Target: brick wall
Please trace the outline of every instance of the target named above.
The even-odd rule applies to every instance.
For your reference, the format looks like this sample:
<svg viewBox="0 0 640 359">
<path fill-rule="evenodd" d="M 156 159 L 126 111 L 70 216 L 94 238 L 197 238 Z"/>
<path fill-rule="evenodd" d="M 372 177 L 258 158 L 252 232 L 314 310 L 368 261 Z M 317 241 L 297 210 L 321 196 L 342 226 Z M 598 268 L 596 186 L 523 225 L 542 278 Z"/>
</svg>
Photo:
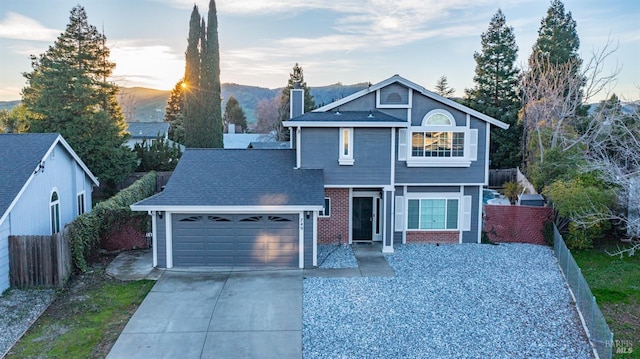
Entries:
<svg viewBox="0 0 640 359">
<path fill-rule="evenodd" d="M 551 208 L 545 207 L 519 206 L 485 205 L 484 230 L 492 241 L 497 242 L 510 242 L 540 244 L 546 244 L 542 232 L 545 222 L 553 219 L 553 212 Z"/>
<path fill-rule="evenodd" d="M 447 243 L 452 244 L 456 244 L 460 242 L 459 235 L 459 231 L 407 231 L 406 239 L 408 243 L 434 243 L 443 244 Z"/>
<path fill-rule="evenodd" d="M 325 191 L 325 197 L 331 198 L 331 208 L 330 217 L 318 217 L 318 243 L 325 244 L 348 243 L 349 237 L 349 189 L 326 188 Z"/>
</svg>

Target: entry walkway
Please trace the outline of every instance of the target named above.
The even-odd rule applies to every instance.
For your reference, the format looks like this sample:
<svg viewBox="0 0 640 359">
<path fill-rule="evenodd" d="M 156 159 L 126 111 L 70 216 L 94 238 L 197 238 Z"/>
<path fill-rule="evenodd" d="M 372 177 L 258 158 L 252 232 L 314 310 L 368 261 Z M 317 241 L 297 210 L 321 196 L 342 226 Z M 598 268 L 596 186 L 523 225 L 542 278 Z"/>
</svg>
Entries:
<svg viewBox="0 0 640 359">
<path fill-rule="evenodd" d="M 388 264 L 381 250 L 381 244 L 373 242 L 365 242 L 363 243 L 354 243 L 351 246 L 358 263 L 358 268 L 321 268 L 307 269 L 303 270 L 304 277 L 391 277 L 395 276 L 395 272 Z"/>
</svg>

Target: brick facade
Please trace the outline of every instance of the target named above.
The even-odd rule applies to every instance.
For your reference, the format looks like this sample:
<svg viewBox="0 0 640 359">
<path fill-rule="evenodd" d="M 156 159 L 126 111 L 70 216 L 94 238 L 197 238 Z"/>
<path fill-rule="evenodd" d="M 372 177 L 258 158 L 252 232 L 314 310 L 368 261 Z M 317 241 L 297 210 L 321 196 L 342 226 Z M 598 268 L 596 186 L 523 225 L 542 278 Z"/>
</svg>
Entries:
<svg viewBox="0 0 640 359">
<path fill-rule="evenodd" d="M 450 244 L 456 244 L 460 242 L 460 233 L 457 231 L 407 231 L 406 238 L 406 243 L 427 243 Z"/>
<path fill-rule="evenodd" d="M 331 206 L 330 217 L 318 217 L 318 223 L 317 227 L 318 235 L 318 243 L 323 244 L 327 244 L 348 243 L 349 239 L 349 189 L 331 188 L 325 188 L 325 197 L 331 198 Z"/>
<path fill-rule="evenodd" d="M 553 212 L 551 208 L 543 207 L 496 205 L 485 205 L 484 230 L 492 241 L 497 242 L 510 242 L 540 244 L 546 244 L 542 233 L 544 225 L 544 223 L 553 219 Z"/>
</svg>

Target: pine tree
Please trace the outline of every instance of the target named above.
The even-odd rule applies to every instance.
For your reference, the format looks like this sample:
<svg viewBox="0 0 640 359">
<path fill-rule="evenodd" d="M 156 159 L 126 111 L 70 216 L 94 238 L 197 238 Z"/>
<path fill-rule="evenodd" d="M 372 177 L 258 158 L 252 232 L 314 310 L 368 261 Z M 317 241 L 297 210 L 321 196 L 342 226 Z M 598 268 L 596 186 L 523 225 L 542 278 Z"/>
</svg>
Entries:
<svg viewBox="0 0 640 359">
<path fill-rule="evenodd" d="M 184 96 L 183 92 L 185 85 L 183 79 L 182 79 L 176 83 L 170 94 L 165 111 L 164 122 L 170 123 L 169 138 L 173 141 L 184 145 L 185 130 L 184 129 L 183 116 L 182 112 L 184 108 Z"/>
<path fill-rule="evenodd" d="M 439 95 L 443 97 L 449 98 L 450 97 L 455 93 L 455 89 L 450 87 L 448 83 L 447 77 L 443 75 L 438 80 L 435 86 L 435 92 Z"/>
<path fill-rule="evenodd" d="M 282 91 L 280 103 L 281 105 L 281 120 L 284 121 L 289 119 L 290 115 L 290 90 L 295 88 L 304 89 L 304 112 L 311 112 L 315 107 L 315 102 L 313 97 L 311 94 L 310 89 L 304 79 L 303 69 L 296 63 L 286 85 Z"/>
<path fill-rule="evenodd" d="M 481 41 L 482 51 L 473 53 L 476 66 L 474 79 L 475 87 L 466 91 L 465 104 L 478 111 L 486 114 L 510 125 L 508 130 L 492 128 L 490 149 L 491 167 L 496 168 L 507 168 L 519 166 L 521 159 L 521 145 L 522 127 L 518 122 L 518 113 L 521 103 L 518 90 L 519 71 L 515 64 L 518 50 L 512 27 L 506 26 L 506 19 L 502 11 L 498 10 L 491 20 L 487 31 L 481 35 Z"/>
<path fill-rule="evenodd" d="M 547 12 L 546 17 L 542 19 L 538 33 L 538 37 L 534 45 L 530 60 L 530 67 L 532 64 L 532 58 L 536 57 L 540 60 L 544 59 L 549 61 L 536 61 L 536 63 L 563 64 L 571 62 L 577 70 L 582 63 L 582 61 L 577 52 L 580 45 L 580 41 L 577 33 L 575 20 L 573 20 L 571 12 L 565 12 L 564 4 L 559 0 L 553 0 Z"/>
<path fill-rule="evenodd" d="M 225 124 L 234 124 L 236 127 L 236 132 L 245 132 L 247 129 L 247 125 L 246 116 L 241 106 L 235 97 L 231 95 L 225 106 L 225 111 L 223 119 Z"/>
<path fill-rule="evenodd" d="M 61 134 L 90 169 L 104 184 L 113 187 L 124 179 L 135 168 L 135 156 L 124 144 L 127 138 L 125 120 L 116 98 L 118 87 L 106 80 L 116 65 L 108 60 L 109 50 L 105 45 L 106 37 L 98 32 L 95 26 L 89 24 L 84 8 L 78 5 L 71 10 L 70 22 L 64 31 L 46 52 L 37 57 L 31 56 L 33 72 L 25 73 L 28 85 L 22 91 L 23 104 L 30 114 L 29 124 L 31 132 L 57 132 Z"/>
</svg>

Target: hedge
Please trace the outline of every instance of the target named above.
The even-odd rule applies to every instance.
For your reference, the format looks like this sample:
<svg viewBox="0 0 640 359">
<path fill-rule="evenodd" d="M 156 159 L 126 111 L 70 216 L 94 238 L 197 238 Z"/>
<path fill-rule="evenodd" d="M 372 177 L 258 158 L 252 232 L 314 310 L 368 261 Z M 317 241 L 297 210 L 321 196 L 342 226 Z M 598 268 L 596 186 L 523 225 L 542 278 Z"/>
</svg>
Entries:
<svg viewBox="0 0 640 359">
<path fill-rule="evenodd" d="M 77 217 L 71 224 L 69 241 L 74 265 L 75 268 L 83 272 L 88 269 L 88 261 L 91 256 L 96 254 L 99 248 L 100 238 L 112 228 L 120 225 L 136 217 L 143 217 L 143 224 L 147 219 L 147 214 L 143 212 L 132 212 L 129 207 L 130 205 L 155 194 L 157 173 L 152 171 L 112 197 L 95 205 L 92 210 Z"/>
</svg>

